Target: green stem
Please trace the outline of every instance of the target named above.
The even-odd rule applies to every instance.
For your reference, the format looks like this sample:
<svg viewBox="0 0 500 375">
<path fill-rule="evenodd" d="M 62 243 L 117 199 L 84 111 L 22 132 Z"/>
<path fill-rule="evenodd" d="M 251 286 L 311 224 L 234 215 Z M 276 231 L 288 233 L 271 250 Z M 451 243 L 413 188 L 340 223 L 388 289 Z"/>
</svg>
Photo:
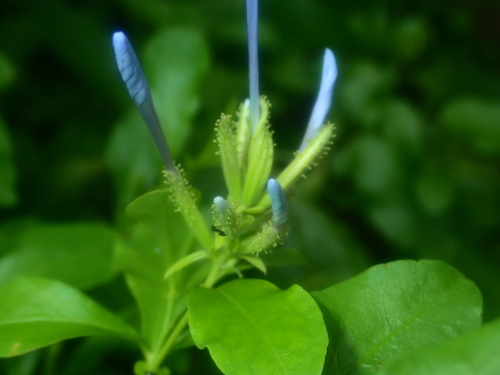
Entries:
<svg viewBox="0 0 500 375">
<path fill-rule="evenodd" d="M 175 343 L 177 338 L 183 331 L 186 327 L 188 323 L 188 314 L 187 310 L 180 319 L 174 329 L 168 337 L 168 338 L 151 364 L 152 371 L 156 371 Z"/>
<path fill-rule="evenodd" d="M 211 288 L 218 280 L 220 276 L 221 267 L 225 260 L 223 257 L 218 257 L 212 260 L 212 266 L 208 276 L 203 285 L 203 286 L 207 288 Z"/>
<path fill-rule="evenodd" d="M 175 293 L 175 289 L 171 282 L 169 286 L 168 297 L 168 301 L 167 310 L 164 317 L 161 330 L 161 334 L 157 336 L 159 339 L 154 347 L 154 352 L 158 352 L 161 346 L 161 342 L 167 335 L 171 327 L 170 322 L 172 318 L 172 314 L 174 305 L 173 300 Z"/>
<path fill-rule="evenodd" d="M 156 371 L 161 364 L 164 358 L 167 356 L 174 345 L 178 337 L 185 329 L 188 323 L 188 312 L 187 310 L 179 320 L 174 328 L 168 336 L 165 342 L 157 354 L 152 356 L 151 361 L 148 361 L 148 367 L 149 371 Z M 211 288 L 219 279 L 221 275 L 221 266 L 224 261 L 224 257 L 218 257 L 213 260 L 211 269 L 203 285 L 204 287 Z"/>
<path fill-rule="evenodd" d="M 61 349 L 61 343 L 56 343 L 46 348 L 45 353 L 45 359 L 42 372 L 43 370 L 43 375 L 52 375 L 56 373 L 55 371 L 57 359 L 60 353 Z"/>
</svg>

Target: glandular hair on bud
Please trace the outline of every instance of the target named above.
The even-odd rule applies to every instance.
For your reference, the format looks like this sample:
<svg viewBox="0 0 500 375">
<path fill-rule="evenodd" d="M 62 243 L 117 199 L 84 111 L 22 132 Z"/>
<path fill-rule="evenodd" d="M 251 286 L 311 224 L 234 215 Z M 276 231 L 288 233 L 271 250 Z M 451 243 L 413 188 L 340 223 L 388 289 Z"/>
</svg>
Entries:
<svg viewBox="0 0 500 375">
<path fill-rule="evenodd" d="M 246 253 L 257 254 L 262 251 L 266 251 L 272 248 L 282 244 L 284 239 L 289 232 L 286 230 L 279 230 L 273 226 L 272 222 L 268 222 L 270 223 L 265 224 L 261 231 L 255 235 L 247 239 L 242 242 L 240 248 L 242 253 Z"/>
<path fill-rule="evenodd" d="M 198 240 L 205 250 L 209 250 L 213 245 L 213 236 L 209 229 L 209 228 L 196 205 L 195 194 L 193 190 L 184 177 L 181 169 L 177 167 L 177 171 L 164 171 L 165 178 L 172 202 L 176 205 L 177 209 L 182 215 L 185 221 L 191 229 L 192 232 Z"/>
</svg>

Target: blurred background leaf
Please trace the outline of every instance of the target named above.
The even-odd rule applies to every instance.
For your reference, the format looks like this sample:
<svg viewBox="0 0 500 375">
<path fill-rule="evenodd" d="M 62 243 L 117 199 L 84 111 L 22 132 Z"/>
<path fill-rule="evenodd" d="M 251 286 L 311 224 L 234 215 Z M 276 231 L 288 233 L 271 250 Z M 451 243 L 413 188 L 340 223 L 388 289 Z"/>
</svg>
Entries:
<svg viewBox="0 0 500 375">
<path fill-rule="evenodd" d="M 10 248 L 4 249 L 10 253 L 0 259 L 0 284 L 14 278 L 24 276 L 32 276 L 49 278 L 58 280 L 80 289 L 92 289 L 99 285 L 110 281 L 116 274 L 118 270 L 114 263 L 113 251 L 116 235 L 113 231 L 101 225 L 77 224 L 68 224 L 64 225 L 55 225 L 37 226 L 16 235 L 16 244 Z M 11 231 L 10 236 L 14 235 Z"/>
</svg>

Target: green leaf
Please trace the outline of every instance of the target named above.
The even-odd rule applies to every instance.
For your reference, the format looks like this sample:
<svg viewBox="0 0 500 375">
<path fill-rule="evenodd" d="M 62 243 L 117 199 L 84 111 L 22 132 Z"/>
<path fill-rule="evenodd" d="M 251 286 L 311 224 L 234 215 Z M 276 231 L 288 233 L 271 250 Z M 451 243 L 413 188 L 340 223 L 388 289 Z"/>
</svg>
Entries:
<svg viewBox="0 0 500 375">
<path fill-rule="evenodd" d="M 244 375 L 249 374 L 321 374 L 327 343 L 327 335 L 320 310 L 310 295 L 296 284 L 284 292 L 264 280 L 235 280 L 215 289 L 196 287 L 192 290 L 189 300 L 189 323 L 192 336 L 199 349 L 207 347 L 218 367 L 226 374 Z"/>
<path fill-rule="evenodd" d="M 95 335 L 109 335 L 137 341 L 138 337 L 134 329 L 129 326 L 120 319 L 75 289 L 57 281 L 39 278 L 18 278 L 0 286 L 0 357 L 8 357 L 17 355 L 70 338 Z"/>
<path fill-rule="evenodd" d="M 102 225 L 86 224 L 73 224 L 71 225 L 55 225 L 39 226 L 25 231 L 19 235 L 14 250 L 0 261 L 0 283 L 21 276 L 35 276 L 46 277 L 59 280 L 79 289 L 89 289 L 110 280 L 116 273 L 116 269 L 113 264 L 113 249 L 116 235 L 110 230 Z"/>
<path fill-rule="evenodd" d="M 260 257 L 250 256 L 240 255 L 239 257 L 244 260 L 245 260 L 263 273 L 266 274 L 267 272 L 266 266 L 262 259 L 258 258 Z"/>
<path fill-rule="evenodd" d="M 0 188 L 0 206 L 11 206 L 15 204 L 17 200 L 16 184 L 16 174 L 13 163 L 10 137 L 6 127 L 0 117 L 0 181 L 1 179 Z"/>
<path fill-rule="evenodd" d="M 495 375 L 500 374 L 500 320 L 496 320 L 495 322 L 487 324 L 479 329 L 464 335 L 456 339 L 441 344 L 423 348 L 404 357 L 389 366 L 377 374 L 384 375 L 476 375 Z"/>
<path fill-rule="evenodd" d="M 186 27 L 171 27 L 159 31 L 148 43 L 142 62 L 150 85 L 155 106 L 173 156 L 179 155 L 183 149 L 189 135 L 193 118 L 198 110 L 199 104 L 199 86 L 202 78 L 208 69 L 208 52 L 206 43 L 201 33 L 195 29 Z M 120 203 L 124 205 L 128 203 L 136 196 L 153 187 L 161 177 L 161 160 L 146 126 L 134 107 L 128 117 L 117 126 L 108 150 L 108 159 L 118 179 L 121 194 Z"/>
<path fill-rule="evenodd" d="M 169 197 L 168 191 L 154 191 L 138 198 L 127 207 L 127 216 L 136 222 L 129 237 L 119 244 L 117 250 L 119 263 L 125 273 L 127 283 L 138 303 L 141 316 L 142 331 L 146 341 L 153 350 L 158 349 L 166 331 L 171 328 L 176 319 L 185 311 L 187 302 L 187 290 L 193 285 L 202 281 L 203 276 L 200 271 L 209 265 L 204 262 L 197 262 L 171 275 L 167 279 L 163 278 L 168 269 L 180 259 L 188 254 L 195 242 L 181 214 L 175 211 L 175 207 Z"/>
<path fill-rule="evenodd" d="M 415 261 L 405 260 L 375 266 L 358 276 L 319 292 L 311 293 L 323 310 L 329 333 L 331 346 L 327 358 L 326 374 L 373 374 L 380 369 L 413 350 L 430 344 L 439 343 L 477 327 L 481 324 L 482 297 L 474 283 L 467 279 L 451 266 L 439 261 Z"/>
</svg>

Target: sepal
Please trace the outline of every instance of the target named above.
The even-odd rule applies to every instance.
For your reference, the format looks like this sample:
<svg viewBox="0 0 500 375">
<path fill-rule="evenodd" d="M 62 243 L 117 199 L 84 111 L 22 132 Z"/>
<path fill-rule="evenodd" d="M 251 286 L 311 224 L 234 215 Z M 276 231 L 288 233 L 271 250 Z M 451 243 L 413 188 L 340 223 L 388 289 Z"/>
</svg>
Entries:
<svg viewBox="0 0 500 375">
<path fill-rule="evenodd" d="M 219 147 L 219 156 L 220 154 L 223 173 L 229 193 L 234 199 L 239 200 L 241 199 L 242 191 L 241 170 L 238 157 L 237 143 L 234 128 L 231 117 L 223 114 L 216 125 L 217 140 Z"/>
<path fill-rule="evenodd" d="M 270 105 L 265 98 L 261 98 L 261 117 L 256 130 L 252 136 L 249 148 L 248 157 L 248 167 L 246 173 L 242 201 L 243 205 L 250 208 L 257 200 L 262 193 L 270 174 L 273 160 L 273 150 L 274 146 L 272 138 L 272 134 L 269 128 L 268 119 L 269 107 Z"/>
<path fill-rule="evenodd" d="M 305 149 L 296 153 L 295 157 L 292 161 L 279 175 L 276 179 L 282 187 L 285 190 L 292 186 L 300 177 L 305 177 L 305 173 L 314 166 L 318 158 L 320 158 L 330 150 L 331 140 L 334 136 L 333 132 L 335 128 L 333 124 L 327 124 L 322 127 L 314 139 L 310 142 L 308 144 Z M 266 193 L 255 206 L 265 210 L 270 204 L 270 200 L 268 195 Z"/>
<path fill-rule="evenodd" d="M 196 204 L 196 195 L 186 179 L 184 177 L 181 169 L 177 168 L 175 172 L 167 170 L 164 173 L 172 202 L 176 205 L 177 209 L 183 216 L 185 221 L 191 229 L 192 232 L 205 250 L 211 249 L 213 245 L 213 236 L 209 229 Z"/>
<path fill-rule="evenodd" d="M 271 221 L 264 225 L 261 231 L 255 235 L 241 242 L 240 247 L 240 254 L 257 254 L 262 251 L 265 251 L 282 244 L 284 240 L 288 233 L 288 231 L 283 229 L 279 230 L 275 227 Z"/>
<path fill-rule="evenodd" d="M 237 130 L 236 136 L 237 150 L 238 155 L 239 165 L 242 170 L 246 170 L 247 163 L 248 151 L 251 139 L 250 109 L 250 102 L 247 98 L 244 103 L 241 105 L 237 114 L 238 120 L 236 124 Z"/>
</svg>

